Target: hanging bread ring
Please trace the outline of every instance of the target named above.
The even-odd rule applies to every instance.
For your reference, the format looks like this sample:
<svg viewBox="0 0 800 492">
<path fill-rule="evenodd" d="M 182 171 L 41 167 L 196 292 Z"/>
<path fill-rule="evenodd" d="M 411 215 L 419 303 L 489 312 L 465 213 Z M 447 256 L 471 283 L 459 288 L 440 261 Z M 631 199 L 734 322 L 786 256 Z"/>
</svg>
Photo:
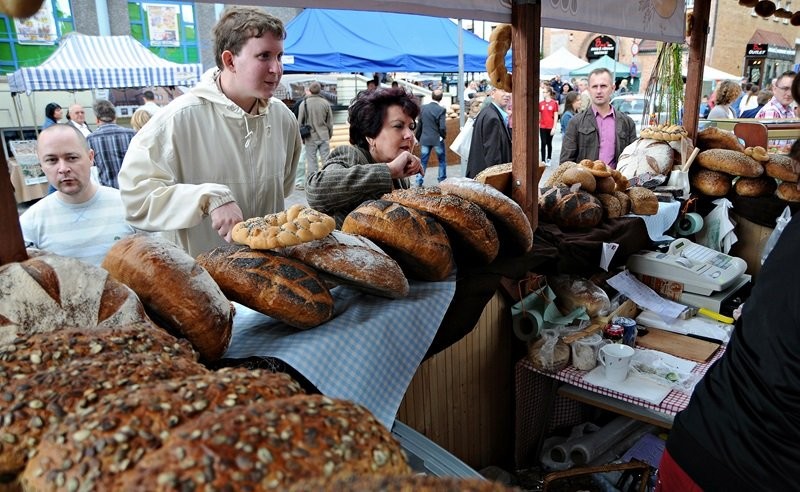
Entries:
<svg viewBox="0 0 800 492">
<path fill-rule="evenodd" d="M 12 17 L 19 18 L 27 18 L 34 15 L 40 8 L 42 4 L 42 0 L 0 0 L 0 14 L 5 14 Z"/>
<path fill-rule="evenodd" d="M 486 65 L 488 75 L 493 86 L 507 92 L 512 92 L 512 87 L 511 76 L 508 72 L 505 65 L 505 56 L 511 46 L 511 39 L 512 29 L 510 24 L 502 24 L 497 26 L 491 34 Z"/>
</svg>

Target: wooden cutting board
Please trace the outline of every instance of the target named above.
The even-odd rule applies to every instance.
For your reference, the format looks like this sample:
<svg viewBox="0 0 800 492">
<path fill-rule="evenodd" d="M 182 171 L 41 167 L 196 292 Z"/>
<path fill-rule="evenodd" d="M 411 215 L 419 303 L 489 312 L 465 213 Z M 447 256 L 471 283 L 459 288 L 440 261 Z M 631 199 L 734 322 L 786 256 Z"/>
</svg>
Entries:
<svg viewBox="0 0 800 492">
<path fill-rule="evenodd" d="M 692 338 L 688 336 L 654 328 L 648 328 L 648 333 L 642 336 L 638 336 L 636 342 L 637 346 L 660 351 L 682 358 L 699 362 L 707 362 L 720 346 L 720 344 L 698 339 Z"/>
</svg>

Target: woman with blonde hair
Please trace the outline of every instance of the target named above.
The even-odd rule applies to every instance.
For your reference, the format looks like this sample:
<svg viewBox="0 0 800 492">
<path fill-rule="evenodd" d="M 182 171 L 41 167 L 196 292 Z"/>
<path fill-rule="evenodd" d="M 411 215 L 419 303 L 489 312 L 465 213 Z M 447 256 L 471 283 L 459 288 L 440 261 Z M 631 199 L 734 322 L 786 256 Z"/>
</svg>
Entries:
<svg viewBox="0 0 800 492">
<path fill-rule="evenodd" d="M 140 108 L 135 111 L 132 116 L 130 123 L 133 130 L 137 132 L 148 122 L 151 117 L 151 113 L 145 109 Z"/>
<path fill-rule="evenodd" d="M 717 89 L 716 94 L 716 103 L 713 109 L 709 112 L 708 119 L 732 119 L 737 117 L 730 105 L 737 99 L 742 92 L 740 85 L 736 82 L 730 80 L 726 80 L 721 83 Z"/>
</svg>

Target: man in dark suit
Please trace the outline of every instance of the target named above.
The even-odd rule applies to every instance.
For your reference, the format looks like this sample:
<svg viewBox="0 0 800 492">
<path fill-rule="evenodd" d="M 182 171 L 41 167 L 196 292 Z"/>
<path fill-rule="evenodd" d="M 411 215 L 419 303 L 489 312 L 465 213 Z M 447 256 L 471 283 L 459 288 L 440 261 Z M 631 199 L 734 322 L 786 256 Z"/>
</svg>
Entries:
<svg viewBox="0 0 800 492">
<path fill-rule="evenodd" d="M 432 92 L 432 101 L 422 106 L 416 131 L 416 136 L 421 146 L 420 156 L 421 164 L 424 174 L 432 149 L 436 152 L 439 164 L 438 182 L 446 180 L 447 168 L 444 140 L 446 136 L 446 110 L 440 105 L 443 95 L 442 90 L 437 89 Z M 423 186 L 423 174 L 417 174 L 417 186 Z"/>
<path fill-rule="evenodd" d="M 507 108 L 511 99 L 511 94 L 497 88 L 491 88 L 490 97 L 479 113 L 475 120 L 468 160 L 466 176 L 472 178 L 486 168 L 494 165 L 511 162 L 512 158 L 511 135 L 508 123 L 508 117 Z"/>
</svg>

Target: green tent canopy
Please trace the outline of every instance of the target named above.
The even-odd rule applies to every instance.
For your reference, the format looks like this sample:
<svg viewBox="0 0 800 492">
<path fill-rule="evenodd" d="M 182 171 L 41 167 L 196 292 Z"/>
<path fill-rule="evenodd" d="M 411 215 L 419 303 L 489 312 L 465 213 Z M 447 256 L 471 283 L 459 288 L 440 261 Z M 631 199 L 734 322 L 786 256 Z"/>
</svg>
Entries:
<svg viewBox="0 0 800 492">
<path fill-rule="evenodd" d="M 615 73 L 617 78 L 621 78 L 630 76 L 630 66 L 614 60 L 614 59 L 606 55 L 580 68 L 574 70 L 569 73 L 570 76 L 587 76 L 594 70 L 598 68 L 605 68 L 612 72 L 612 74 Z"/>
</svg>

